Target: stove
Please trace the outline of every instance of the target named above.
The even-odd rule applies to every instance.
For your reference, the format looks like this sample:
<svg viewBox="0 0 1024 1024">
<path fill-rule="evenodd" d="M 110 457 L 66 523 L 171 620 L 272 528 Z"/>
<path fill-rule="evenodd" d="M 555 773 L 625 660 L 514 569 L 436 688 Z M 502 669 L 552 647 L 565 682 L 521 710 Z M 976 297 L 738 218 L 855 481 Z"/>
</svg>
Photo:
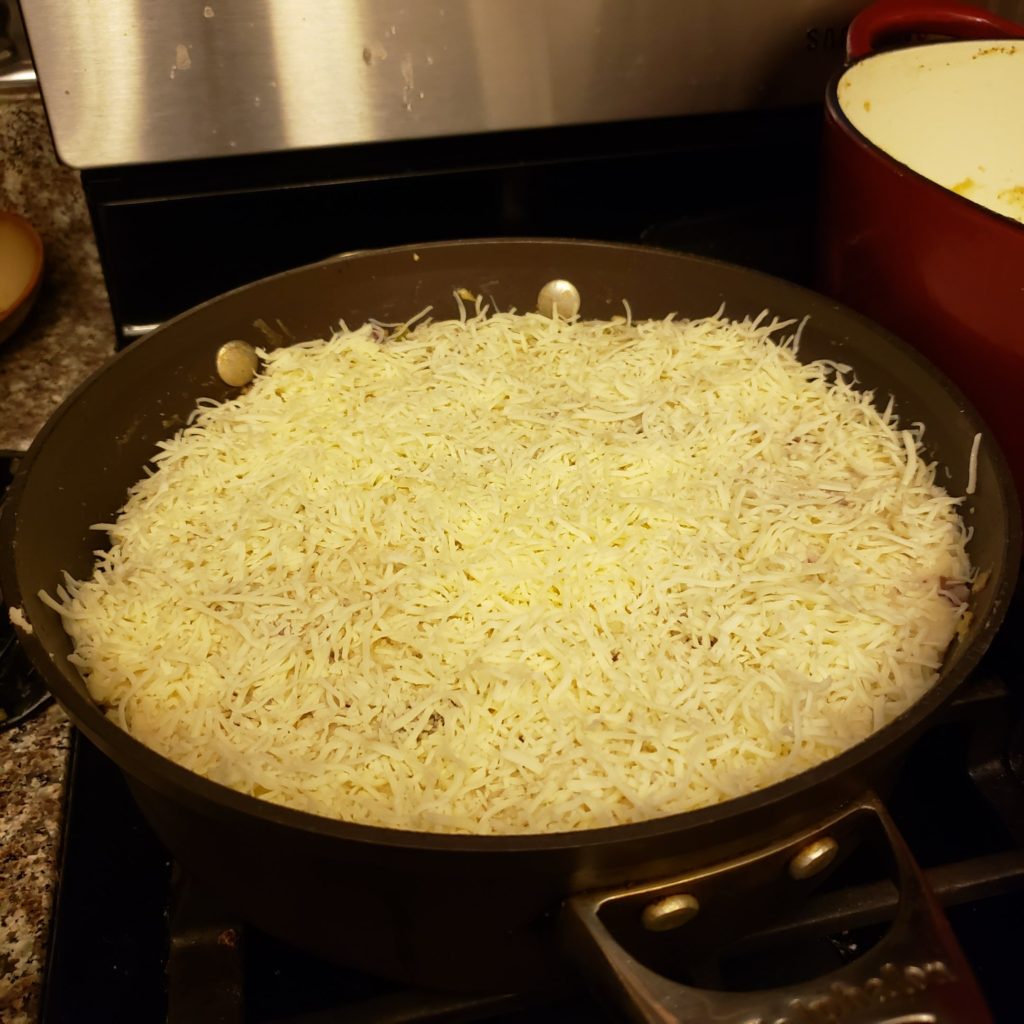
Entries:
<svg viewBox="0 0 1024 1024">
<path fill-rule="evenodd" d="M 348 249 L 458 237 L 534 235 L 641 241 L 737 262 L 813 286 L 820 110 L 816 105 L 780 108 L 363 144 L 314 150 L 86 169 L 83 176 L 121 346 L 196 303 L 250 280 Z M 75 735 L 69 763 L 66 818 L 43 1002 L 43 1021 L 163 1022 L 174 1024 L 324 1024 L 335 1021 L 612 1021 L 619 1017 L 568 968 L 557 990 L 472 996 L 413 989 L 317 960 L 233 918 L 217 899 L 176 866 L 142 820 L 118 770 L 83 737 Z M 941 720 L 915 744 L 885 795 L 885 802 L 941 901 L 999 1024 L 1020 1020 L 1018 981 L 1024 901 L 1024 717 L 1020 677 L 1024 658 L 1024 601 L 1019 596 L 994 647 Z M 894 886 L 867 851 L 849 858 L 805 904 L 686 969 L 693 984 L 747 991 L 820 975 L 854 959 L 883 934 L 899 899 Z"/>
</svg>

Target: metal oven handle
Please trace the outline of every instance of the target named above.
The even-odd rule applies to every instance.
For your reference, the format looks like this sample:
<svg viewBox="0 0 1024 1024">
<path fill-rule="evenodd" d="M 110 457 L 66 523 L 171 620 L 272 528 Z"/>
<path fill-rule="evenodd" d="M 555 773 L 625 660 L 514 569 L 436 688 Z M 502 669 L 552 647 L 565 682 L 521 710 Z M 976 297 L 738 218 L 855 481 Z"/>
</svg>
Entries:
<svg viewBox="0 0 1024 1024">
<path fill-rule="evenodd" d="M 635 887 L 577 895 L 566 902 L 564 917 L 568 950 L 590 979 L 603 987 L 637 1020 L 660 1023 L 713 1021 L 717 1024 L 937 1024 L 991 1024 L 992 1019 L 969 966 L 919 868 L 881 801 L 869 793 L 812 830 L 737 860 L 710 869 Z M 646 929 L 667 932 L 714 908 L 714 900 L 748 894 L 752 904 L 772 886 L 785 901 L 798 897 L 801 889 L 831 861 L 843 840 L 848 842 L 872 823 L 881 826 L 895 862 L 900 896 L 895 919 L 884 937 L 858 959 L 823 977 L 769 990 L 730 992 L 699 988 L 672 980 L 641 964 L 613 934 L 615 922 L 639 918 Z"/>
</svg>

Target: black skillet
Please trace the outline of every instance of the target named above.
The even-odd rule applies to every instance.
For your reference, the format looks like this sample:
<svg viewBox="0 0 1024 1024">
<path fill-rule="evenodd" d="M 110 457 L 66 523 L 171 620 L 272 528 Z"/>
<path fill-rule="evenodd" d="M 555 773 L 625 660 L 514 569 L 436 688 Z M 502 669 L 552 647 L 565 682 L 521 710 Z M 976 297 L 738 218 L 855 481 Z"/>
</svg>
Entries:
<svg viewBox="0 0 1024 1024">
<path fill-rule="evenodd" d="M 969 971 L 882 807 L 871 797 L 909 742 L 933 719 L 980 658 L 997 630 L 1014 584 L 1020 557 L 1019 506 L 1004 460 L 977 414 L 958 390 L 921 356 L 867 320 L 814 293 L 756 272 L 698 258 L 633 246 L 561 241 L 490 240 L 445 243 L 348 254 L 243 287 L 180 316 L 117 356 L 70 397 L 42 430 L 20 467 L 0 524 L 0 583 L 9 604 L 22 607 L 34 631 L 20 637 L 30 657 L 76 725 L 122 768 L 147 819 L 181 864 L 214 887 L 244 918 L 299 945 L 365 970 L 427 986 L 495 991 L 545 985 L 565 972 L 566 952 L 645 1019 L 794 1020 L 817 1000 L 822 1013 L 837 999 L 846 1019 L 896 1018 L 905 1003 L 943 1020 L 986 1020 Z M 850 365 L 883 405 L 892 393 L 901 421 L 926 423 L 925 443 L 951 493 L 964 494 L 974 435 L 982 433 L 975 492 L 964 504 L 973 564 L 991 575 L 972 597 L 970 628 L 950 649 L 938 682 L 910 711 L 849 751 L 792 779 L 718 806 L 632 825 L 565 834 L 508 837 L 425 834 L 348 824 L 265 803 L 192 774 L 132 740 L 98 710 L 67 656 L 70 647 L 58 617 L 36 597 L 40 588 L 52 592 L 62 573 L 89 574 L 98 537 L 89 525 L 111 520 L 160 440 L 179 428 L 199 397 L 225 398 L 236 391 L 217 376 L 216 353 L 230 339 L 268 347 L 325 335 L 337 322 L 400 321 L 433 304 L 435 315 L 455 314 L 454 289 L 467 288 L 503 308 L 533 309 L 542 284 L 568 278 L 581 293 L 583 316 L 602 319 L 621 312 L 625 297 L 637 318 L 710 315 L 723 305 L 734 318 L 768 309 L 782 318 L 810 316 L 799 351 L 802 359 L 828 357 Z M 760 993 L 720 993 L 679 986 L 652 970 L 726 936 L 757 909 L 800 899 L 835 852 L 844 853 L 867 831 L 889 836 L 904 893 L 896 922 L 881 944 L 838 975 Z"/>
</svg>

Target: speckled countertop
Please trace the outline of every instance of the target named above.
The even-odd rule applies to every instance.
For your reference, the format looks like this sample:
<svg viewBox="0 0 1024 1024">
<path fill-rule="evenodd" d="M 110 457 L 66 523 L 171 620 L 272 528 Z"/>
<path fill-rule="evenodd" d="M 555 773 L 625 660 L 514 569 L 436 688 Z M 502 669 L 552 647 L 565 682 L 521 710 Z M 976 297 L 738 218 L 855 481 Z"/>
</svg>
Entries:
<svg viewBox="0 0 1024 1024">
<path fill-rule="evenodd" d="M 42 236 L 46 255 L 45 277 L 35 308 L 15 335 L 0 346 L 0 449 L 23 451 L 61 400 L 114 352 L 114 333 L 91 226 L 77 173 L 56 163 L 41 103 L 35 94 L 0 95 L 0 209 L 17 211 L 29 219 Z M 61 826 L 63 785 L 70 726 L 62 711 L 51 705 L 24 724 L 0 734 L 0 1019 L 7 1024 L 26 1024 L 37 1019 Z"/>
<path fill-rule="evenodd" d="M 0 1020 L 12 1024 L 37 1020 L 42 972 L 44 966 L 62 815 L 63 785 L 70 727 L 59 708 L 50 704 L 45 711 L 19 726 L 0 735 L 0 930 Z"/>
</svg>

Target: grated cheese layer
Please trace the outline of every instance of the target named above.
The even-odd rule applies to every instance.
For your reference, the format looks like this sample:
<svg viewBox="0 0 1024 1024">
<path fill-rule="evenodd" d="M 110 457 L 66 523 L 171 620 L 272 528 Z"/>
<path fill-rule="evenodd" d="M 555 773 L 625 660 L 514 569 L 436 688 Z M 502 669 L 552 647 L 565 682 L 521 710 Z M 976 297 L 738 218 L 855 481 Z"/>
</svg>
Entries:
<svg viewBox="0 0 1024 1024">
<path fill-rule="evenodd" d="M 459 319 L 405 327 L 383 342 L 376 324 L 263 354 L 264 369 L 244 395 L 221 404 L 201 401 L 191 424 L 160 446 L 153 472 L 135 486 L 115 523 L 91 580 L 66 579 L 55 599 L 92 695 L 126 731 L 185 767 L 241 791 L 325 816 L 404 829 L 476 833 L 537 833 L 613 825 L 689 810 L 751 792 L 833 757 L 908 709 L 932 683 L 964 612 L 970 570 L 958 508 L 921 454 L 921 426 L 901 430 L 891 406 L 880 412 L 837 363 L 799 363 L 785 323 L 724 319 L 584 322 L 479 310 Z"/>
</svg>

